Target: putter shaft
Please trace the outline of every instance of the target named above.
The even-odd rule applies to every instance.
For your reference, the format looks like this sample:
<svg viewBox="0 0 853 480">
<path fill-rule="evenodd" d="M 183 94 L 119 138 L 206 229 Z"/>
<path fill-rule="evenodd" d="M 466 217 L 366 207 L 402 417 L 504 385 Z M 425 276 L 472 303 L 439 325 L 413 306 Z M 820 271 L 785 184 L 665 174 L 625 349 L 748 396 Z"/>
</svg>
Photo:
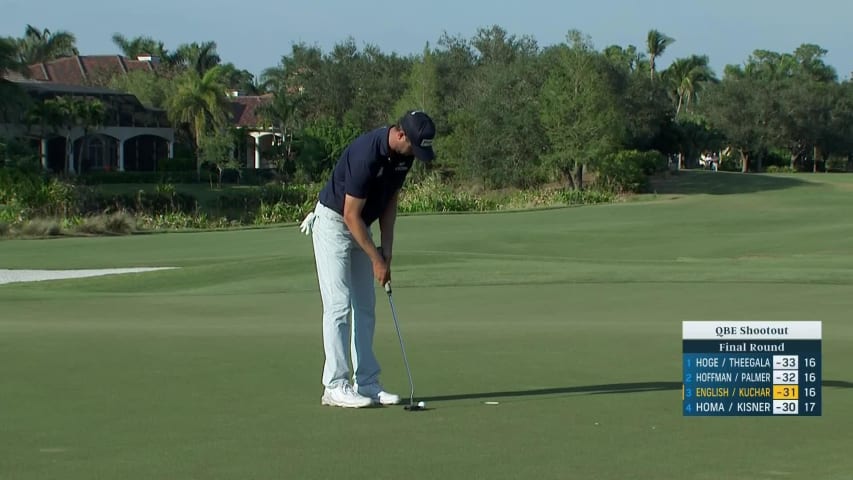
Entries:
<svg viewBox="0 0 853 480">
<path fill-rule="evenodd" d="M 388 297 L 393 319 L 398 337 L 405 366 L 410 386 L 410 400 L 409 407 L 415 407 L 414 398 L 414 385 L 411 372 L 408 361 L 402 336 L 400 330 L 395 307 L 391 293 L 390 282 L 385 284 L 385 289 Z"/>
</svg>

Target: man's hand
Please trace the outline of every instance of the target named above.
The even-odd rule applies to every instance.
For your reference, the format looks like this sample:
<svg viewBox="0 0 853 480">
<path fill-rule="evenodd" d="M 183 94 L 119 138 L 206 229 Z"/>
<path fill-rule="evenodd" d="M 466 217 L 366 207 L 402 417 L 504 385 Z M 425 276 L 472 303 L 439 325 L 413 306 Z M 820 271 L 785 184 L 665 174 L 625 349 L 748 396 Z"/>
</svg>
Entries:
<svg viewBox="0 0 853 480">
<path fill-rule="evenodd" d="M 375 279 L 383 286 L 391 280 L 391 273 L 389 264 L 384 259 L 373 260 L 373 270 Z"/>
<path fill-rule="evenodd" d="M 386 252 L 382 246 L 378 246 L 377 250 L 384 261 L 384 272 L 382 266 L 377 267 L 377 262 L 373 262 L 374 274 L 377 281 L 384 287 L 390 280 L 390 272 L 391 258 L 388 252 Z"/>
</svg>

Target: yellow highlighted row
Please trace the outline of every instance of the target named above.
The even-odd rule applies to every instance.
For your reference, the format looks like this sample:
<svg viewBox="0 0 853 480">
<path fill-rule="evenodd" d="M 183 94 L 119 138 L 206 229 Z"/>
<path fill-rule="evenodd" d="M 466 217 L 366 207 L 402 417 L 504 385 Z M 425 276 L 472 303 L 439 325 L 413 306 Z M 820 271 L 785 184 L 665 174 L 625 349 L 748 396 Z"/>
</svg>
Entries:
<svg viewBox="0 0 853 480">
<path fill-rule="evenodd" d="M 773 385 L 773 400 L 799 400 L 799 395 L 798 386 L 782 385 Z M 682 388 L 682 401 L 685 397 L 685 387 L 683 383 Z"/>
<path fill-rule="evenodd" d="M 797 400 L 799 397 L 798 386 L 782 385 L 774 385 L 773 390 L 773 400 Z"/>
</svg>

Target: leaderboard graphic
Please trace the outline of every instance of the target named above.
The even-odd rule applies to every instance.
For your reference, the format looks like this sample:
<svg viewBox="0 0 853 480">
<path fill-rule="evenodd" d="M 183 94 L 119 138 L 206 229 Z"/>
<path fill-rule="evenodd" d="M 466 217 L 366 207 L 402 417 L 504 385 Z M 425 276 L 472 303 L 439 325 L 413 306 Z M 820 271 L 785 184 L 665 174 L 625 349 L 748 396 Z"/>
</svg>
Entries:
<svg viewBox="0 0 853 480">
<path fill-rule="evenodd" d="M 821 347 L 822 323 L 817 321 L 779 322 L 685 321 L 683 327 L 683 416 L 821 416 Z"/>
</svg>

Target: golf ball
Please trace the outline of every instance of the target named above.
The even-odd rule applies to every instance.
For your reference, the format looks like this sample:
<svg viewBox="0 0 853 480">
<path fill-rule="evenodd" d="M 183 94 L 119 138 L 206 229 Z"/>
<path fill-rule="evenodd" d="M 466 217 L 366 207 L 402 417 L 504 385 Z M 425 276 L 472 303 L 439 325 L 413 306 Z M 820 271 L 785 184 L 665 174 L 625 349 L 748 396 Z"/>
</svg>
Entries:
<svg viewBox="0 0 853 480">
<path fill-rule="evenodd" d="M 418 407 L 421 408 L 425 408 L 426 406 L 425 402 L 423 401 L 419 401 L 417 404 Z"/>
</svg>

